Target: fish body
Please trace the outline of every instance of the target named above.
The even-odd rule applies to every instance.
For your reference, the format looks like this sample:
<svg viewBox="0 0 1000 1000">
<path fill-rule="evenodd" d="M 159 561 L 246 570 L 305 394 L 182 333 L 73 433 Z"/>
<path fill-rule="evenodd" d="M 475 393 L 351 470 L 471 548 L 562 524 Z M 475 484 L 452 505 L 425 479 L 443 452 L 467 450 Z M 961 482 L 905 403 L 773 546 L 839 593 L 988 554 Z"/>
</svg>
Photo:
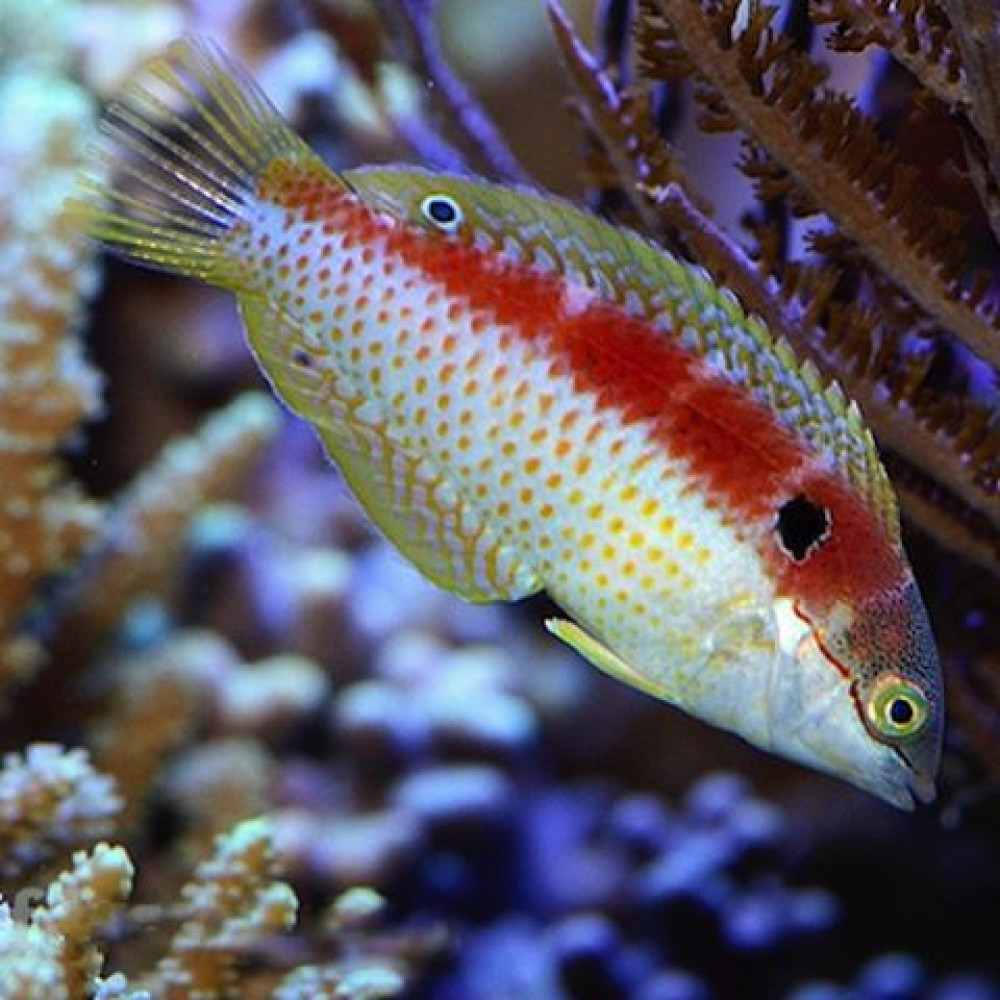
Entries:
<svg viewBox="0 0 1000 1000">
<path fill-rule="evenodd" d="M 767 749 L 845 778 L 904 808 L 932 797 L 942 724 L 939 668 L 925 611 L 902 549 L 893 493 L 858 410 L 698 269 L 675 259 L 637 235 L 544 194 L 398 166 L 332 172 L 291 131 L 244 72 L 203 43 L 184 41 L 149 66 L 108 112 L 104 156 L 123 170 L 110 192 L 96 185 L 81 209 L 90 231 L 125 256 L 234 290 L 255 355 L 279 397 L 314 427 L 362 505 L 393 543 L 435 583 L 471 601 L 513 600 L 544 590 L 567 612 L 549 628 L 607 673 Z"/>
</svg>

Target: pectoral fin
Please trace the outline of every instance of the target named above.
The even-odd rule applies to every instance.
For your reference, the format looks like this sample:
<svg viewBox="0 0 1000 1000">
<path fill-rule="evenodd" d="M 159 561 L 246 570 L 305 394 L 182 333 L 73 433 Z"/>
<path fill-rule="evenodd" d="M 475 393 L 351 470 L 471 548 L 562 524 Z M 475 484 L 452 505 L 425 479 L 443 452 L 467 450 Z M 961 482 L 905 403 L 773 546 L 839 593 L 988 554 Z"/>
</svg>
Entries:
<svg viewBox="0 0 1000 1000">
<path fill-rule="evenodd" d="M 564 619 L 553 618 L 546 620 L 545 624 L 548 631 L 564 642 L 604 673 L 615 680 L 663 701 L 665 693 L 663 687 L 653 680 L 642 675 L 606 646 L 574 622 Z"/>
</svg>

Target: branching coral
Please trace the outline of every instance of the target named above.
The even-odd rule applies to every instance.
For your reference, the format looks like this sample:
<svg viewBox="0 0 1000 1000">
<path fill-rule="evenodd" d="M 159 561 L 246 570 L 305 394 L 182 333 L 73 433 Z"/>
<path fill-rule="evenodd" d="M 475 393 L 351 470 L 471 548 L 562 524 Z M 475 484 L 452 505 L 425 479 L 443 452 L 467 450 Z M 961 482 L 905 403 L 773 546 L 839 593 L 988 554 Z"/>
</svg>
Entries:
<svg viewBox="0 0 1000 1000">
<path fill-rule="evenodd" d="M 116 672 L 121 670 L 107 714 L 94 729 L 91 738 L 97 762 L 107 774 L 112 775 L 121 791 L 124 806 L 121 822 L 123 829 L 130 830 L 142 817 L 149 792 L 171 755 L 191 734 L 197 714 L 202 685 L 197 681 L 191 661 L 204 665 L 213 649 L 194 648 L 182 642 L 155 649 L 145 655 L 134 655 L 115 665 Z"/>
<path fill-rule="evenodd" d="M 264 936 L 289 930 L 296 919 L 297 901 L 292 889 L 275 879 L 275 860 L 268 823 L 262 819 L 246 821 L 218 839 L 214 855 L 200 865 L 182 893 L 185 920 L 172 941 L 168 955 L 159 963 L 150 980 L 149 989 L 161 1000 L 226 1000 L 239 996 L 237 970 L 241 955 Z"/>
<path fill-rule="evenodd" d="M 378 945 L 368 940 L 366 936 L 374 921 L 385 907 L 385 900 L 377 893 L 366 887 L 355 887 L 341 894 L 330 907 L 328 929 L 334 934 L 343 954 L 340 960 L 330 964 L 301 966 L 282 980 L 275 992 L 272 1000 L 386 1000 L 403 995 L 407 977 L 384 955 L 378 955 Z"/>
<path fill-rule="evenodd" d="M 379 967 L 361 968 L 345 973 L 336 968 L 324 968 L 307 966 L 295 971 L 278 989 L 274 995 L 274 1000 L 388 1000 L 401 995 L 404 988 L 404 980 L 400 974 L 392 970 Z"/>
<path fill-rule="evenodd" d="M 4 156 L 0 158 L 0 258 L 5 279 L 0 294 L 0 473 L 4 482 L 0 505 L 0 683 L 29 674 L 41 658 L 40 646 L 17 631 L 42 579 L 74 563 L 93 536 L 98 521 L 95 506 L 67 481 L 58 456 L 83 420 L 97 411 L 98 375 L 85 363 L 76 332 L 83 318 L 82 303 L 96 282 L 92 250 L 70 225 L 63 204 L 73 190 L 84 147 L 94 127 L 94 103 L 84 91 L 62 77 L 58 55 L 36 41 L 8 55 L 8 72 L 0 78 L 0 112 L 5 122 L 17 123 L 5 140 Z M 11 10 L 0 16 L 0 29 L 10 47 L 27 41 L 26 21 L 22 39 L 19 26 L 28 13 Z M 58 23 L 63 4 L 50 4 Z"/>
<path fill-rule="evenodd" d="M 75 648 L 90 648 L 105 638 L 134 599 L 166 590 L 179 562 L 181 539 L 195 513 L 204 505 L 231 492 L 277 427 L 277 407 L 261 394 L 247 394 L 211 416 L 195 436 L 177 440 L 167 446 L 155 464 L 148 468 L 119 500 L 104 525 L 91 565 L 65 602 L 67 610 L 61 623 L 62 634 L 71 636 Z"/>
<path fill-rule="evenodd" d="M 247 664 L 216 632 L 180 631 L 143 651 L 118 654 L 106 665 L 113 693 L 102 717 L 92 729 L 90 739 L 98 766 L 117 783 L 124 806 L 119 825 L 130 830 L 141 821 L 152 792 L 166 776 L 167 798 L 192 828 L 188 840 L 209 845 L 216 836 L 239 821 L 270 807 L 267 788 L 273 763 L 261 739 L 279 739 L 322 703 L 329 685 L 320 666 L 306 658 L 288 655 Z"/>
<path fill-rule="evenodd" d="M 68 750 L 53 744 L 35 744 L 28 747 L 23 755 L 10 754 L 5 758 L 0 774 L 0 867 L 9 876 L 18 869 L 37 864 L 49 856 L 54 848 L 84 844 L 109 833 L 122 805 L 113 781 L 107 776 L 94 770 L 84 750 Z"/>
<path fill-rule="evenodd" d="M 42 904 L 24 918 L 13 913 L 6 903 L 0 910 L 0 994 L 7 1000 L 91 1000 L 105 959 L 95 939 L 98 931 L 130 896 L 134 867 L 124 849 L 101 843 L 88 852 L 78 852 L 73 859 L 73 866 L 49 886 Z"/>
</svg>

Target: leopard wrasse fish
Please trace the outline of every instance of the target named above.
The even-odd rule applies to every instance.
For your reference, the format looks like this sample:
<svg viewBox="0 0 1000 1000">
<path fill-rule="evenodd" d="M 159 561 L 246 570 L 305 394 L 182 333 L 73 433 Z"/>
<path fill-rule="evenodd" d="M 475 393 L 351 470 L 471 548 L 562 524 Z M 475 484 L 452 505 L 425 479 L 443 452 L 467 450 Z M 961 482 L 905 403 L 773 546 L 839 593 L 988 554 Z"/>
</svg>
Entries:
<svg viewBox="0 0 1000 1000">
<path fill-rule="evenodd" d="M 294 133 L 246 72 L 207 42 L 185 38 L 141 70 L 106 113 L 95 163 L 74 210 L 89 233 L 126 258 L 228 289 L 236 295 L 251 348 L 277 395 L 314 429 L 372 521 L 428 579 L 470 602 L 513 601 L 544 590 L 566 613 L 547 627 L 605 673 L 772 752 L 845 779 L 904 809 L 933 798 L 943 712 L 939 666 L 925 609 L 902 548 L 896 500 L 859 411 L 698 268 L 681 262 L 640 236 L 543 193 L 402 166 L 331 170 Z"/>
</svg>

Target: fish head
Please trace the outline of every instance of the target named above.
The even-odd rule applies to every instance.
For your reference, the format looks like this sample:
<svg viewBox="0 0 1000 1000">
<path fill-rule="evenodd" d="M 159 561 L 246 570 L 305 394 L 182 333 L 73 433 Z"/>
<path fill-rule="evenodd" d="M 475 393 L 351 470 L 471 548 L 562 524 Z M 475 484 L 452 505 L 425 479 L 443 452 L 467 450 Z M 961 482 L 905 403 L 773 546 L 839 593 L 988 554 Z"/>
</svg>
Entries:
<svg viewBox="0 0 1000 1000">
<path fill-rule="evenodd" d="M 781 591 L 775 603 L 776 658 L 768 695 L 768 738 L 772 751 L 846 780 L 905 810 L 933 799 L 943 731 L 943 696 L 940 666 L 926 608 L 900 546 L 887 536 L 883 526 L 852 500 L 828 494 L 825 507 L 830 514 L 829 537 L 783 575 Z"/>
</svg>

